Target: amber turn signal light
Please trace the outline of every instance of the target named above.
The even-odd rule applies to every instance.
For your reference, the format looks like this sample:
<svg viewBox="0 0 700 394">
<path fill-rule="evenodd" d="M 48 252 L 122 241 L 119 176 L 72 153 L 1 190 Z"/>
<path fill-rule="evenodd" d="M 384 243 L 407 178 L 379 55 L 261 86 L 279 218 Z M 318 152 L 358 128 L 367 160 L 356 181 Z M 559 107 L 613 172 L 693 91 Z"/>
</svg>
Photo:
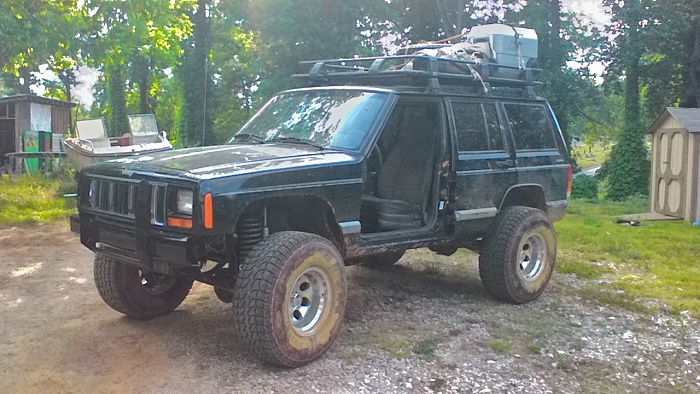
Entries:
<svg viewBox="0 0 700 394">
<path fill-rule="evenodd" d="M 183 219 L 171 217 L 170 216 L 167 220 L 167 225 L 171 227 L 176 227 L 190 229 L 192 228 L 192 220 L 190 219 Z"/>
<path fill-rule="evenodd" d="M 211 193 L 207 193 L 204 197 L 204 203 L 203 222 L 205 229 L 213 229 L 213 204 L 212 197 Z"/>
</svg>

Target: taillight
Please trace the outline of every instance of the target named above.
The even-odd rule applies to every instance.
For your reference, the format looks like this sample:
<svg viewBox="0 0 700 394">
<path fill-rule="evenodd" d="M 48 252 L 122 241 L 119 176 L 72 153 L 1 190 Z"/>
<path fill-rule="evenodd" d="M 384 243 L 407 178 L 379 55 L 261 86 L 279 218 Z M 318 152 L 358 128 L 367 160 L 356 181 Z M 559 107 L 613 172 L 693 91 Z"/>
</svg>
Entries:
<svg viewBox="0 0 700 394">
<path fill-rule="evenodd" d="M 570 198 L 572 190 L 573 173 L 573 169 L 571 165 L 569 165 L 568 167 L 568 171 L 567 190 L 567 198 Z"/>
</svg>

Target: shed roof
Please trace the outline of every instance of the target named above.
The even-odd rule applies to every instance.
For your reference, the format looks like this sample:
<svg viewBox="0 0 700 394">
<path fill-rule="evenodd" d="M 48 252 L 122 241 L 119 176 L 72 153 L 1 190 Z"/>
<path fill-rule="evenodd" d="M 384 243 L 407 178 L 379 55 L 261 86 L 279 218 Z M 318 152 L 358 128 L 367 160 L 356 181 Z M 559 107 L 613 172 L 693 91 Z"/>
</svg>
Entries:
<svg viewBox="0 0 700 394">
<path fill-rule="evenodd" d="M 23 94 L 21 95 L 16 95 L 10 96 L 0 97 L 0 103 L 14 102 L 23 101 L 27 101 L 35 103 L 44 104 L 60 107 L 73 107 L 77 106 L 77 104 L 65 101 L 42 97 L 30 94 Z"/>
<path fill-rule="evenodd" d="M 669 116 L 672 116 L 686 128 L 691 133 L 700 133 L 700 108 L 687 108 L 667 107 L 664 111 L 654 122 L 648 130 L 647 133 L 653 133 L 667 120 Z"/>
</svg>

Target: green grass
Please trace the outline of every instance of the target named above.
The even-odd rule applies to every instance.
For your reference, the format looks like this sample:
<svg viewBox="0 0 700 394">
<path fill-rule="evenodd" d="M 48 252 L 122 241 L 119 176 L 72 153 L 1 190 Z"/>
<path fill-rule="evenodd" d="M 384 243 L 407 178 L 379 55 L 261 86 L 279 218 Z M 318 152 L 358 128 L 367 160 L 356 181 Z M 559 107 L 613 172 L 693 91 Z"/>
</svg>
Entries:
<svg viewBox="0 0 700 394">
<path fill-rule="evenodd" d="M 700 265 L 696 262 L 700 253 L 700 229 L 682 221 L 668 221 L 646 222 L 640 227 L 623 226 L 616 223 L 622 214 L 648 212 L 648 201 L 644 199 L 633 199 L 624 203 L 572 200 L 566 217 L 555 225 L 559 239 L 557 271 L 565 273 L 572 273 L 582 278 L 591 279 L 604 278 L 612 283 L 591 285 L 580 291 L 582 296 L 595 299 L 603 303 L 620 306 L 635 310 L 654 310 L 648 299 L 660 300 L 662 307 L 672 312 L 686 310 L 696 316 L 700 316 Z"/>
<path fill-rule="evenodd" d="M 61 196 L 65 193 L 75 192 L 75 186 L 70 175 L 57 179 L 48 179 L 37 176 L 26 176 L 14 179 L 10 179 L 6 174 L 0 177 L 0 225 L 11 225 L 24 223 L 43 222 L 64 218 L 75 211 L 75 199 L 65 199 Z"/>
<path fill-rule="evenodd" d="M 582 146 L 576 149 L 574 149 L 572 153 L 575 157 L 578 165 L 582 168 L 587 168 L 596 166 L 601 164 L 606 161 L 611 149 L 604 150 L 601 144 L 595 144 L 591 149 L 591 154 L 588 153 L 588 146 Z"/>
<path fill-rule="evenodd" d="M 489 342 L 489 346 L 495 351 L 499 353 L 506 354 L 510 354 L 512 353 L 512 349 L 510 343 L 500 339 L 495 339 Z"/>
</svg>

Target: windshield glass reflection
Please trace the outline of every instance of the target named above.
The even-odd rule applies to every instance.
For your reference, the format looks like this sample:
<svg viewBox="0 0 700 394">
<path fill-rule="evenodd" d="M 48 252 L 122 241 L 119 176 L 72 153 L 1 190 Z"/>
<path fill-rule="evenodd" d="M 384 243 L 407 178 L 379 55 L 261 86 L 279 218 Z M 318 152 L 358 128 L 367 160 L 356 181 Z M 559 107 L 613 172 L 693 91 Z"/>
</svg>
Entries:
<svg viewBox="0 0 700 394">
<path fill-rule="evenodd" d="M 284 93 L 275 97 L 232 138 L 229 143 L 252 143 L 305 141 L 316 146 L 358 150 L 387 100 L 389 94 L 376 92 L 367 92 L 352 90 L 325 90 L 323 91 L 305 91 Z"/>
</svg>

